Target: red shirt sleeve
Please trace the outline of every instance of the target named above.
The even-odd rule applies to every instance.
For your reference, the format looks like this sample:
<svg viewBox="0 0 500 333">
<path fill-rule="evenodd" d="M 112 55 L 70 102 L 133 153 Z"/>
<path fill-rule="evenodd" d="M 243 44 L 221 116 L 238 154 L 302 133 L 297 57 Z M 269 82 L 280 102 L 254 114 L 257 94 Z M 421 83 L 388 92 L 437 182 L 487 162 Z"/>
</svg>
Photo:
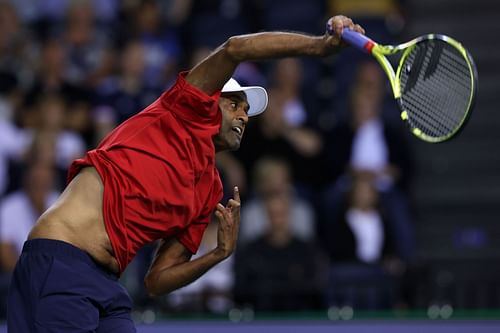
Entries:
<svg viewBox="0 0 500 333">
<path fill-rule="evenodd" d="M 181 233 L 177 235 L 177 238 L 182 245 L 184 245 L 193 255 L 197 252 L 202 240 L 203 235 L 209 223 L 209 220 L 201 222 L 193 222 Z"/>
</svg>

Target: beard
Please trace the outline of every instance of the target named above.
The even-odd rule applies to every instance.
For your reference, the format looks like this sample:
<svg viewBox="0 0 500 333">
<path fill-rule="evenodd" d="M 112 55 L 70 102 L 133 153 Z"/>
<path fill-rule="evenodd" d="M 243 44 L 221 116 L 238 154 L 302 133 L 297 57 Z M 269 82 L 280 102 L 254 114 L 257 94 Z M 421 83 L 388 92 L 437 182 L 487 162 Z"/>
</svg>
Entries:
<svg viewBox="0 0 500 333">
<path fill-rule="evenodd" d="M 213 137 L 213 140 L 216 152 L 225 151 L 237 151 L 240 147 L 241 139 L 230 129 L 227 131 L 221 131 Z"/>
</svg>

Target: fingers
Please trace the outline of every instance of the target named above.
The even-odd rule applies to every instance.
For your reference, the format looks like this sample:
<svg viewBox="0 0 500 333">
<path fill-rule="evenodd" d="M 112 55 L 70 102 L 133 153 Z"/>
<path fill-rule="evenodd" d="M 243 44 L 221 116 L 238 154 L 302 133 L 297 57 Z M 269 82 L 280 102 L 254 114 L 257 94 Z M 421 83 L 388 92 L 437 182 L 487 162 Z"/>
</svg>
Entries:
<svg viewBox="0 0 500 333">
<path fill-rule="evenodd" d="M 228 202 L 227 208 L 231 210 L 231 211 L 234 209 L 239 209 L 239 208 L 241 205 L 241 201 L 240 197 L 239 188 L 236 186 L 235 186 L 233 191 L 233 199 L 230 199 Z"/>
<path fill-rule="evenodd" d="M 358 24 L 355 24 L 354 28 L 353 30 L 359 33 L 364 34 L 365 34 L 365 30 Z"/>
<path fill-rule="evenodd" d="M 220 222 L 236 220 L 240 221 L 239 220 L 239 215 L 241 204 L 239 189 L 237 186 L 234 186 L 233 198 L 229 200 L 226 207 L 220 203 L 217 204 L 215 214 L 219 221 Z"/>
<path fill-rule="evenodd" d="M 359 25 L 353 23 L 352 19 L 342 15 L 338 15 L 333 17 L 328 20 L 327 25 L 327 31 L 330 35 L 337 36 L 341 36 L 344 28 L 348 28 L 357 32 L 364 34 L 365 32 L 363 28 Z"/>
<path fill-rule="evenodd" d="M 230 221 L 234 220 L 234 216 L 239 216 L 240 202 L 237 201 L 233 199 L 230 199 L 227 205 L 227 207 L 225 207 L 220 203 L 217 204 L 215 214 L 219 221 Z"/>
<path fill-rule="evenodd" d="M 216 207 L 215 216 L 216 214 L 216 216 L 220 223 L 221 222 L 224 220 L 224 216 L 226 212 L 226 210 L 224 206 L 222 204 L 218 203 Z"/>
<path fill-rule="evenodd" d="M 236 185 L 234 188 L 233 194 L 234 192 L 233 196 L 235 201 L 240 202 L 241 202 L 240 197 L 239 189 Z"/>
</svg>

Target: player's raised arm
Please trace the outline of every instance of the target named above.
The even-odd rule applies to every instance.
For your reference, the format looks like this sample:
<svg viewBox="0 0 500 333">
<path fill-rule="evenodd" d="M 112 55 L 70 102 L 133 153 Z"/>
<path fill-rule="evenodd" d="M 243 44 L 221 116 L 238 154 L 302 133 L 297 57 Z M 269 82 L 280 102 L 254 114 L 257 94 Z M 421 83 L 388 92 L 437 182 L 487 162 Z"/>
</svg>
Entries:
<svg viewBox="0 0 500 333">
<path fill-rule="evenodd" d="M 365 33 L 359 25 L 355 25 L 350 18 L 338 15 L 330 19 L 327 23 L 335 33 L 326 33 L 320 36 L 312 36 L 301 33 L 283 32 L 266 32 L 235 36 L 231 37 L 211 54 L 193 68 L 186 78 L 189 83 L 210 95 L 217 91 L 229 80 L 239 63 L 246 61 L 262 60 L 296 56 L 325 56 L 335 53 L 340 47 L 341 43 L 340 38 L 342 29 L 346 27 L 359 32 Z"/>
</svg>

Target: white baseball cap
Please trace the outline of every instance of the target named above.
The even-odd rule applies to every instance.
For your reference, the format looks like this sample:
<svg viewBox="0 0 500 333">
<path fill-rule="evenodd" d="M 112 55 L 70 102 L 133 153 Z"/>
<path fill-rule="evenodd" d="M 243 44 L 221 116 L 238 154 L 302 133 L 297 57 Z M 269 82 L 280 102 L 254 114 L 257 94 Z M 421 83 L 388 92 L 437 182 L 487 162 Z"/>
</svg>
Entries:
<svg viewBox="0 0 500 333">
<path fill-rule="evenodd" d="M 221 91 L 222 93 L 227 92 L 236 92 L 243 91 L 246 95 L 249 106 L 248 116 L 255 116 L 264 112 L 267 106 L 268 102 L 268 96 L 266 91 L 263 87 L 257 86 L 241 86 L 234 78 L 230 78 L 223 87 Z"/>
</svg>

